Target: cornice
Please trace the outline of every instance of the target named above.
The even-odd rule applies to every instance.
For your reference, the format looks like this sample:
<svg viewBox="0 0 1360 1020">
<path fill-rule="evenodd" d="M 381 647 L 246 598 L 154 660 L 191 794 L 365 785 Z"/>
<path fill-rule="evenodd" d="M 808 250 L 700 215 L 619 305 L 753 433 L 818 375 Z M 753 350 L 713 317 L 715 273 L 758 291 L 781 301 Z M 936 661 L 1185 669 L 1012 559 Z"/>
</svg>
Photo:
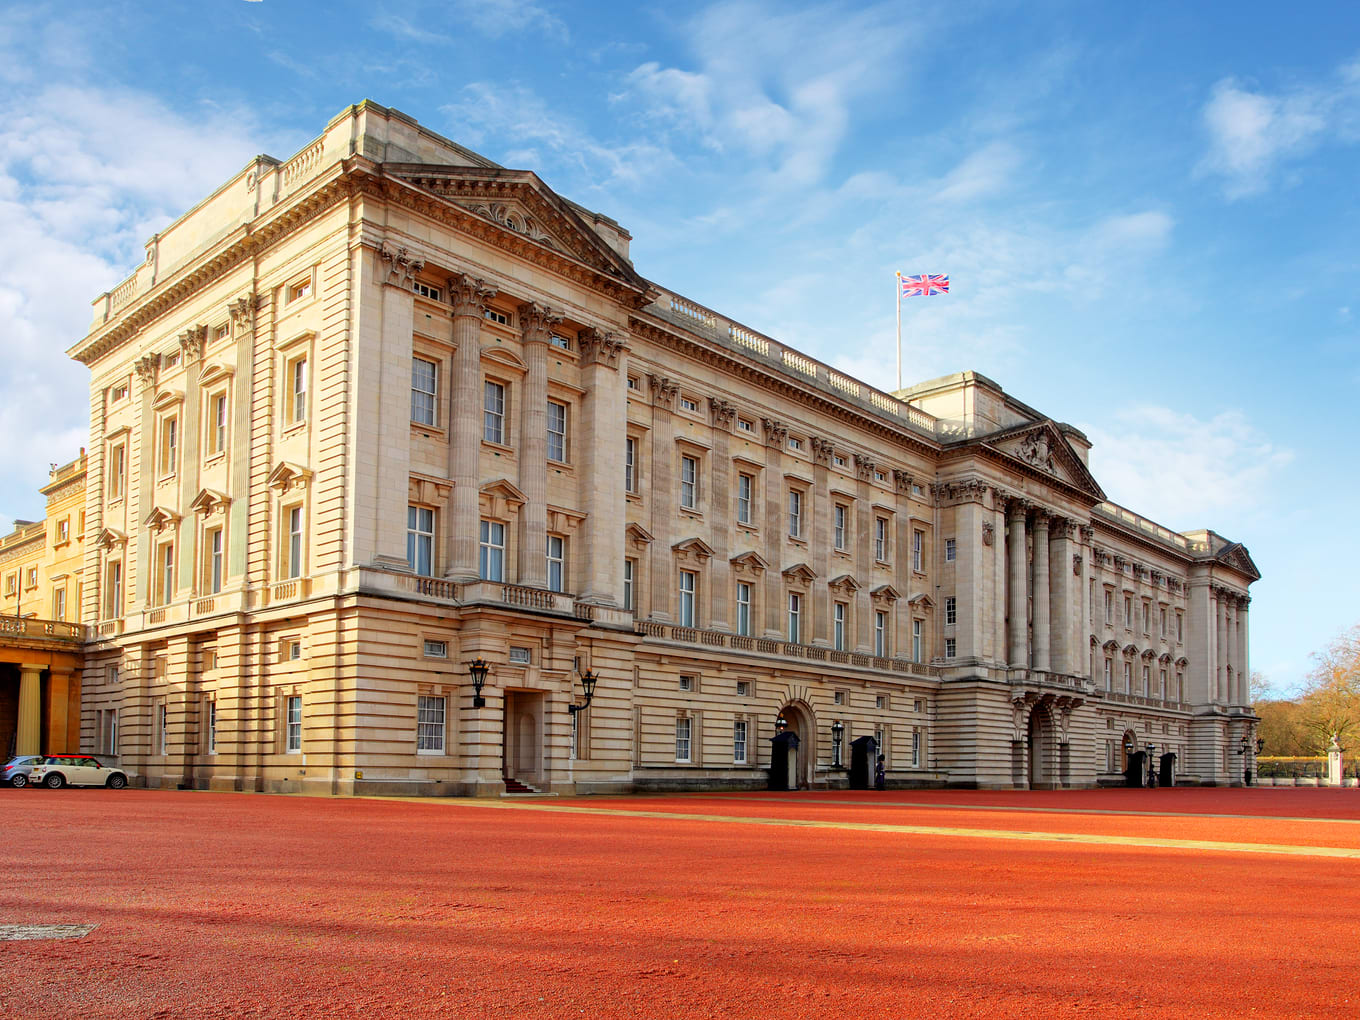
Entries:
<svg viewBox="0 0 1360 1020">
<path fill-rule="evenodd" d="M 985 443 L 952 445 L 940 453 L 940 468 L 946 464 L 977 459 L 986 460 L 1022 474 L 1029 478 L 1042 482 L 1056 490 L 1073 497 L 1089 511 L 1106 500 L 1103 493 L 1097 495 L 1088 490 L 1042 470 Z"/>
</svg>

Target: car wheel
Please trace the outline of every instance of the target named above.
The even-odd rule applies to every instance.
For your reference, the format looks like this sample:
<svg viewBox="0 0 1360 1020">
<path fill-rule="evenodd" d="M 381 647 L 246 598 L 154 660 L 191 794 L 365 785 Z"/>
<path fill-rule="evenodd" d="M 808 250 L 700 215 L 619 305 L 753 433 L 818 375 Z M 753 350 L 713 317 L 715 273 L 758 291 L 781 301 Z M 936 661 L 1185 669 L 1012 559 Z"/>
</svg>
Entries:
<svg viewBox="0 0 1360 1020">
<path fill-rule="evenodd" d="M 48 775 L 43 778 L 43 785 L 49 789 L 61 789 L 65 784 L 65 780 L 62 775 L 53 773 Z"/>
<path fill-rule="evenodd" d="M 127 785 L 127 777 L 121 774 L 116 774 L 109 777 L 106 786 L 111 789 L 124 789 Z"/>
<path fill-rule="evenodd" d="M 16 774 L 11 780 L 11 785 L 15 788 L 21 788 L 27 785 L 28 781 L 28 776 L 21 774 Z"/>
</svg>

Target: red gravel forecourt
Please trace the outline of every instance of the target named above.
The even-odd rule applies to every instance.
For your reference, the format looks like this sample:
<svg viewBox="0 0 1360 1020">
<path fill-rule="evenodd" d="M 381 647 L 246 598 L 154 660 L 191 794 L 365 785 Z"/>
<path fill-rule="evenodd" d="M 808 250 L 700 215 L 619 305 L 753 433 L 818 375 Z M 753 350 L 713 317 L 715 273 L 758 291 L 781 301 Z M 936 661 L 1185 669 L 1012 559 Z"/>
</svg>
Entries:
<svg viewBox="0 0 1360 1020">
<path fill-rule="evenodd" d="M 0 790 L 0 925 L 94 924 L 84 938 L 0 940 L 0 1018 L 384 1017 L 1043 1017 L 1360 1017 L 1357 922 L 1360 912 L 1360 794 L 1353 790 L 1233 790 L 1169 789 L 1031 793 L 948 791 L 774 793 L 479 801 L 346 799 L 129 790 Z"/>
</svg>

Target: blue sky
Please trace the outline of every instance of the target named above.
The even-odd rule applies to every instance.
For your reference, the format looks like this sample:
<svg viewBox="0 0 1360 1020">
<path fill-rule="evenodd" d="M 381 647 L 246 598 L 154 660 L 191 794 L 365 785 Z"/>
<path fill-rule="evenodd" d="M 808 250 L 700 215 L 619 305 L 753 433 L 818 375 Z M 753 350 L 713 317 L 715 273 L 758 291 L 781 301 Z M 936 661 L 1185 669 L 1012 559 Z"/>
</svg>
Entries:
<svg viewBox="0 0 1360 1020">
<path fill-rule="evenodd" d="M 347 104 L 371 97 L 507 165 L 533 169 L 560 193 L 617 218 L 635 235 L 631 253 L 643 275 L 886 389 L 895 381 L 893 271 L 951 273 L 952 295 L 904 302 L 906 380 L 974 368 L 1049 415 L 1083 427 L 1095 442 L 1091 465 L 1111 498 L 1178 530 L 1208 526 L 1248 545 L 1264 574 L 1252 601 L 1252 662 L 1282 691 L 1297 686 L 1313 652 L 1360 618 L 1356 410 L 1360 372 L 1360 196 L 1360 6 L 1331 2 L 1285 17 L 1277 4 L 989 2 L 948 5 L 721 1 L 688 5 L 555 3 L 550 0 L 80 2 L 9 4 L 0 15 L 0 87 L 10 100 L 0 136 L 0 339 L 8 370 L 0 381 L 0 428 L 15 440 L 0 448 L 0 520 L 39 516 L 48 462 L 65 462 L 86 439 L 86 373 L 62 354 L 88 327 L 91 300 L 131 271 L 147 238 L 262 151 L 286 159 Z"/>
</svg>

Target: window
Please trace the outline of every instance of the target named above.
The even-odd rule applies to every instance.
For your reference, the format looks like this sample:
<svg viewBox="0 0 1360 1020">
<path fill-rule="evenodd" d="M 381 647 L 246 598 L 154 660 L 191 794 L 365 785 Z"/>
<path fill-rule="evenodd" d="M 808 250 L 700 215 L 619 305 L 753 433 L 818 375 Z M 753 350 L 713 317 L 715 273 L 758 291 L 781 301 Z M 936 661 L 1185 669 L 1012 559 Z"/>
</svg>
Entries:
<svg viewBox="0 0 1360 1020">
<path fill-rule="evenodd" d="M 874 553 L 875 560 L 886 563 L 888 556 L 888 521 L 884 518 L 878 516 L 875 520 Z"/>
<path fill-rule="evenodd" d="M 889 655 L 888 628 L 888 616 L 886 612 L 876 611 L 874 615 L 874 636 L 875 656 L 882 657 Z"/>
<path fill-rule="evenodd" d="M 157 706 L 156 753 L 163 756 L 167 753 L 168 737 L 168 719 L 167 706 L 162 703 Z"/>
<path fill-rule="evenodd" d="M 956 656 L 956 639 L 952 638 L 945 638 L 945 657 L 950 660 Z"/>
<path fill-rule="evenodd" d="M 549 461 L 567 462 L 567 405 L 549 400 L 547 407 L 547 457 Z"/>
<path fill-rule="evenodd" d="M 844 551 L 847 547 L 846 523 L 847 519 L 847 509 L 844 505 L 836 504 L 833 509 L 833 544 L 835 549 Z"/>
<path fill-rule="evenodd" d="M 694 678 L 689 675 L 681 675 L 678 679 L 679 690 L 687 692 L 691 692 L 695 689 Z"/>
<path fill-rule="evenodd" d="M 1132 615 L 1132 601 L 1131 597 L 1126 595 L 1124 598 L 1124 625 L 1126 629 L 1132 629 L 1133 624 Z"/>
<path fill-rule="evenodd" d="M 737 478 L 736 515 L 737 522 L 743 524 L 750 524 L 752 520 L 753 475 L 745 473 L 739 473 Z"/>
<path fill-rule="evenodd" d="M 1176 640 L 1178 644 L 1183 642 L 1183 613 L 1178 611 L 1176 615 Z"/>
<path fill-rule="evenodd" d="M 552 332 L 549 339 L 551 345 L 560 349 L 569 351 L 571 348 L 571 343 L 570 338 Z"/>
<path fill-rule="evenodd" d="M 751 602 L 752 586 L 746 582 L 738 582 L 736 588 L 736 634 L 746 636 L 751 636 Z"/>
<path fill-rule="evenodd" d="M 957 624 L 957 601 L 955 596 L 949 596 L 944 599 L 945 607 L 945 624 L 951 626 Z"/>
<path fill-rule="evenodd" d="M 440 289 L 415 280 L 413 287 L 415 293 L 434 301 L 442 301 L 442 293 Z"/>
<path fill-rule="evenodd" d="M 691 398 L 682 395 L 679 398 L 680 409 L 689 412 L 698 412 L 698 403 Z"/>
<path fill-rule="evenodd" d="M 911 763 L 913 767 L 919 767 L 921 763 L 921 733 L 919 729 L 913 729 L 912 733 L 911 754 Z"/>
<path fill-rule="evenodd" d="M 945 541 L 945 561 L 952 562 L 956 560 L 956 540 L 948 537 Z"/>
<path fill-rule="evenodd" d="M 1163 698 L 1167 698 L 1167 672 L 1164 668 L 1159 671 L 1159 696 Z"/>
<path fill-rule="evenodd" d="M 1161 638 L 1164 639 L 1167 637 L 1167 612 L 1166 607 L 1159 607 L 1159 633 Z"/>
<path fill-rule="evenodd" d="M 749 697 L 751 693 L 751 682 L 746 680 L 740 680 L 736 682 L 736 692 L 738 697 Z"/>
<path fill-rule="evenodd" d="M 1146 601 L 1142 605 L 1142 631 L 1145 635 L 1150 634 L 1150 606 Z"/>
<path fill-rule="evenodd" d="M 208 415 L 206 431 L 206 451 L 209 457 L 223 453 L 226 447 L 227 435 L 227 393 L 215 393 L 208 398 Z"/>
<path fill-rule="evenodd" d="M 59 544 L 69 541 L 70 523 L 69 517 L 61 520 L 57 523 L 56 540 Z"/>
<path fill-rule="evenodd" d="M 412 370 L 411 421 L 420 424 L 435 426 L 437 422 L 437 363 L 420 358 L 413 358 Z"/>
<path fill-rule="evenodd" d="M 285 698 L 286 723 L 285 740 L 285 753 L 300 753 L 302 749 L 302 696 L 293 695 Z"/>
<path fill-rule="evenodd" d="M 846 701 L 845 691 L 837 690 L 833 692 L 833 704 L 839 706 L 845 705 Z"/>
<path fill-rule="evenodd" d="M 509 650 L 509 661 L 515 664 L 526 665 L 531 664 L 532 658 L 530 648 L 522 646 L 511 646 Z"/>
<path fill-rule="evenodd" d="M 157 560 L 156 590 L 158 598 L 157 605 L 166 605 L 174 600 L 176 588 L 175 584 L 174 571 L 175 552 L 173 543 L 166 543 L 160 547 Z"/>
<path fill-rule="evenodd" d="M 301 300 L 311 295 L 312 291 L 312 282 L 309 276 L 307 279 L 294 283 L 288 287 L 286 296 L 288 304 Z"/>
<path fill-rule="evenodd" d="M 636 560 L 629 558 L 624 560 L 623 589 L 623 609 L 632 610 L 636 609 L 634 588 L 636 573 Z"/>
<path fill-rule="evenodd" d="M 912 660 L 916 662 L 922 662 L 923 620 L 916 619 L 912 621 Z"/>
<path fill-rule="evenodd" d="M 697 591 L 697 573 L 690 571 L 680 571 L 679 600 L 679 622 L 682 627 L 695 627 Z"/>
<path fill-rule="evenodd" d="M 878 710 L 886 710 L 888 707 L 888 699 L 886 695 L 879 694 L 875 696 L 875 708 Z"/>
<path fill-rule="evenodd" d="M 676 719 L 675 730 L 675 756 L 677 762 L 689 762 L 691 751 L 691 719 L 686 717 Z"/>
<path fill-rule="evenodd" d="M 303 511 L 301 505 L 288 508 L 285 512 L 286 530 L 285 560 L 283 573 L 286 580 L 301 577 L 303 572 Z"/>
<path fill-rule="evenodd" d="M 445 734 L 446 700 L 443 696 L 419 695 L 418 699 L 417 726 L 417 753 L 426 754 L 442 754 L 445 750 Z"/>
<path fill-rule="evenodd" d="M 18 589 L 18 575 L 13 573 L 6 576 L 6 595 L 9 596 L 15 595 Z"/>
<path fill-rule="evenodd" d="M 845 457 L 839 454 L 833 454 L 832 461 L 834 466 L 839 467 L 844 467 L 847 465 L 847 461 Z"/>
<path fill-rule="evenodd" d="M 1112 690 L 1112 659 L 1107 656 L 1104 660 L 1104 669 L 1103 673 L 1104 681 L 1105 690 Z"/>
<path fill-rule="evenodd" d="M 845 636 L 847 603 L 837 602 L 833 606 L 833 645 L 834 649 L 842 651 L 846 650 L 846 641 Z"/>
<path fill-rule="evenodd" d="M 111 387 L 110 392 L 110 402 L 115 403 L 127 399 L 130 392 L 130 384 L 125 382 Z"/>
<path fill-rule="evenodd" d="M 788 449 L 795 451 L 800 451 L 803 447 L 803 442 L 801 439 L 793 437 L 789 437 L 787 441 Z"/>
<path fill-rule="evenodd" d="M 122 443 L 117 443 L 110 448 L 108 493 L 110 500 L 120 499 L 124 496 L 126 481 L 126 446 Z"/>
<path fill-rule="evenodd" d="M 435 511 L 431 508 L 415 506 L 408 506 L 407 556 L 408 564 L 415 574 L 428 577 L 433 576 L 434 570 L 433 554 L 434 550 Z"/>
<path fill-rule="evenodd" d="M 680 484 L 680 505 L 685 508 L 693 509 L 697 507 L 698 495 L 698 459 L 687 455 L 681 457 Z"/>
<path fill-rule="evenodd" d="M 181 362 L 181 354 L 178 352 L 173 352 L 164 356 L 164 364 L 166 368 L 174 368 L 179 366 Z"/>
<path fill-rule="evenodd" d="M 66 613 L 66 592 L 65 588 L 57 588 L 53 594 L 53 619 L 60 621 L 64 621 Z"/>
<path fill-rule="evenodd" d="M 494 322 L 501 325 L 509 325 L 509 317 L 503 312 L 492 309 L 486 309 L 484 312 L 484 318 L 488 321 Z"/>
<path fill-rule="evenodd" d="M 1104 593 L 1105 624 L 1113 624 L 1113 593 L 1107 589 Z"/>
<path fill-rule="evenodd" d="M 751 420 L 743 418 L 737 418 L 737 430 L 748 433 L 754 433 L 754 424 Z"/>
<path fill-rule="evenodd" d="M 483 580 L 504 581 L 505 529 L 504 523 L 482 520 L 480 527 L 479 576 Z"/>
<path fill-rule="evenodd" d="M 99 711 L 99 718 L 101 734 L 101 753 L 108 755 L 118 755 L 118 714 L 116 709 L 109 709 Z"/>
<path fill-rule="evenodd" d="M 788 640 L 792 643 L 801 643 L 801 612 L 802 598 L 799 593 L 790 593 L 788 600 Z"/>
<path fill-rule="evenodd" d="M 308 374 L 307 358 L 302 356 L 289 361 L 287 368 L 288 389 L 286 407 L 286 424 L 291 425 L 305 421 L 307 416 Z"/>
<path fill-rule="evenodd" d="M 106 618 L 113 619 L 122 616 L 123 600 L 122 571 L 121 561 L 113 561 L 106 566 Z"/>
<path fill-rule="evenodd" d="M 504 445 L 506 440 L 505 422 L 506 404 L 506 391 L 503 384 L 484 380 L 484 430 L 483 437 L 485 441 Z"/>
<path fill-rule="evenodd" d="M 27 581 L 26 588 L 31 589 L 36 588 L 38 584 L 38 567 L 29 567 L 27 571 Z"/>
<path fill-rule="evenodd" d="M 627 380 L 627 389 L 635 391 L 639 390 L 639 381 L 637 377 L 629 376 Z"/>
<path fill-rule="evenodd" d="M 290 639 L 284 642 L 284 658 L 289 661 L 299 661 L 302 657 L 302 641 L 294 639 Z"/>
<path fill-rule="evenodd" d="M 1124 693 L 1132 693 L 1132 664 L 1126 661 L 1123 666 Z"/>
<path fill-rule="evenodd" d="M 912 564 L 914 572 L 923 572 L 923 558 L 924 532 L 920 530 L 913 530 Z"/>
<path fill-rule="evenodd" d="M 745 764 L 747 760 L 747 722 L 743 720 L 735 720 L 733 727 L 733 758 L 734 764 Z"/>
<path fill-rule="evenodd" d="M 218 593 L 222 590 L 223 572 L 223 529 L 218 527 L 206 531 L 204 537 L 204 579 L 203 590 L 208 594 Z"/>
<path fill-rule="evenodd" d="M 215 342 L 229 338 L 230 334 L 230 323 L 224 323 L 215 327 L 213 331 L 212 338 L 213 342 Z"/>
<path fill-rule="evenodd" d="M 564 592 L 564 549 L 565 541 L 563 537 L 555 535 L 548 535 L 546 540 L 547 582 L 549 590 L 555 592 Z"/>
<path fill-rule="evenodd" d="M 790 490 L 788 505 L 788 533 L 790 537 L 799 538 L 802 532 L 803 493 L 798 490 Z"/>
<path fill-rule="evenodd" d="M 625 491 L 631 493 L 638 492 L 637 451 L 638 447 L 637 439 L 628 436 L 625 440 Z"/>
<path fill-rule="evenodd" d="M 448 645 L 446 641 L 442 641 L 427 639 L 423 641 L 424 657 L 435 658 L 448 658 Z"/>
<path fill-rule="evenodd" d="M 1150 668 L 1147 664 L 1142 667 L 1142 693 L 1145 698 L 1151 695 Z"/>
<path fill-rule="evenodd" d="M 874 480 L 881 483 L 886 481 L 886 475 L 883 471 L 875 470 L 873 473 Z"/>
</svg>

